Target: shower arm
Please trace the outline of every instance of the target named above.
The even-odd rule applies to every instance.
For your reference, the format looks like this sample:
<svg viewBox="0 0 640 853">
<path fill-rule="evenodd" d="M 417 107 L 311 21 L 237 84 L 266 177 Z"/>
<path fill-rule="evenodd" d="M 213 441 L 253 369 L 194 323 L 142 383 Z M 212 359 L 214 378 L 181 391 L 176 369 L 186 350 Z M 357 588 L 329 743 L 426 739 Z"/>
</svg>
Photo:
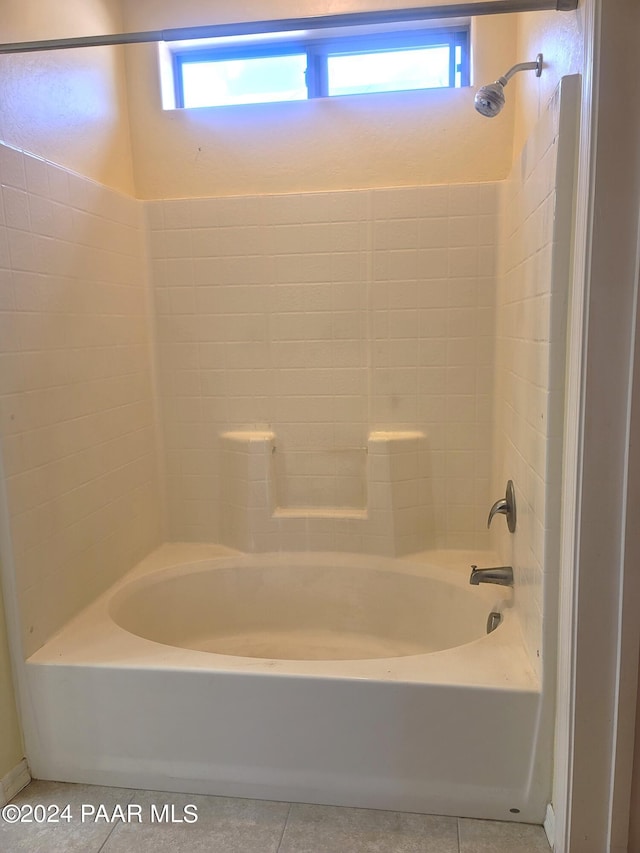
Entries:
<svg viewBox="0 0 640 853">
<path fill-rule="evenodd" d="M 499 77 L 496 82 L 501 84 L 504 87 L 513 76 L 520 71 L 531 70 L 536 70 L 536 77 L 540 77 L 542 73 L 543 61 L 543 54 L 538 54 L 535 61 L 516 64 L 506 72 L 503 76 Z"/>
</svg>

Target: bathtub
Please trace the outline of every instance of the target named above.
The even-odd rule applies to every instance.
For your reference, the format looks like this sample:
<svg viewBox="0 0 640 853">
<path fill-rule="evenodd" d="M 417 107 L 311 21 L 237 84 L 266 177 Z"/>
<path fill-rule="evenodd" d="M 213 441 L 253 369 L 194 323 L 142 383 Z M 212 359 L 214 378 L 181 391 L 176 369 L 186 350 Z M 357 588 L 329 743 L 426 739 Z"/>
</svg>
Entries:
<svg viewBox="0 0 640 853">
<path fill-rule="evenodd" d="M 240 554 L 218 546 L 168 544 L 159 548 L 26 661 L 30 705 L 25 716 L 29 764 L 35 778 L 160 790 L 308 802 L 486 818 L 542 822 L 549 792 L 549 757 L 538 753 L 541 690 L 526 655 L 508 588 L 468 585 L 469 557 L 486 566 L 482 556 L 440 552 L 399 559 L 346 554 Z M 487 635 L 487 616 L 494 610 L 503 616 L 498 627 Z"/>
</svg>

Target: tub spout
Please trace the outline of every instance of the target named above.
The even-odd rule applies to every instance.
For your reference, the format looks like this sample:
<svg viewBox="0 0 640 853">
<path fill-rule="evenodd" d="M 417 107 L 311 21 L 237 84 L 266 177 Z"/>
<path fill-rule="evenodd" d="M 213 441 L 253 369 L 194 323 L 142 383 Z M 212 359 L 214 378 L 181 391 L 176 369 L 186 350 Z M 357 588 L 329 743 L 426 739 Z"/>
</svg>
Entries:
<svg viewBox="0 0 640 853">
<path fill-rule="evenodd" d="M 491 568 L 480 569 L 475 565 L 471 566 L 470 584 L 475 585 L 482 583 L 492 583 L 507 586 L 513 586 L 514 583 L 513 570 L 511 566 L 507 566 Z"/>
</svg>

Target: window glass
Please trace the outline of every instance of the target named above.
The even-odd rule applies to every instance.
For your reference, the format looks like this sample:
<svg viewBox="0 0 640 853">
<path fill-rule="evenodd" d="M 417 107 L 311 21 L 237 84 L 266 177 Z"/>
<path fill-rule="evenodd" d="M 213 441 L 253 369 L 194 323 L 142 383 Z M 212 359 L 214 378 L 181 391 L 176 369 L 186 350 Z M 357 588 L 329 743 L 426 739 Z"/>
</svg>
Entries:
<svg viewBox="0 0 640 853">
<path fill-rule="evenodd" d="M 298 54 L 210 61 L 182 62 L 183 99 L 185 108 L 307 99 L 305 76 L 307 62 L 307 54 Z"/>
<path fill-rule="evenodd" d="M 270 32 L 171 43 L 161 56 L 163 102 L 167 108 L 219 106 L 281 101 L 291 101 L 369 93 L 469 86 L 469 31 L 467 25 L 457 24 L 450 29 L 421 27 L 399 29 L 397 24 L 369 26 L 364 23 L 360 26 L 330 28 L 326 31 Z"/>
<path fill-rule="evenodd" d="M 437 46 L 435 47 L 340 55 L 329 55 L 328 60 L 328 92 L 329 96 L 361 93 L 419 89 L 449 86 L 450 50 L 449 46 Z"/>
</svg>

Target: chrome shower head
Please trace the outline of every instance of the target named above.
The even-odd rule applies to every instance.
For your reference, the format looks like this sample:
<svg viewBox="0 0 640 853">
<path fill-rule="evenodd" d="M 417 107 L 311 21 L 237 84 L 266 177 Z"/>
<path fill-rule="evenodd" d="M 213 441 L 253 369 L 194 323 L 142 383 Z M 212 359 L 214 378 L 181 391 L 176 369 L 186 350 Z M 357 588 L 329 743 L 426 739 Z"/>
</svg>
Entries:
<svg viewBox="0 0 640 853">
<path fill-rule="evenodd" d="M 537 78 L 541 76 L 543 65 L 543 54 L 538 54 L 535 62 L 521 63 L 512 67 L 506 74 L 493 83 L 480 88 L 476 94 L 474 102 L 476 110 L 485 117 L 493 117 L 499 113 L 505 104 L 504 88 L 512 76 L 519 71 L 528 70 L 535 70 Z"/>
<path fill-rule="evenodd" d="M 499 113 L 505 104 L 504 86 L 499 80 L 494 83 L 489 84 L 480 88 L 475 96 L 474 102 L 476 110 L 482 115 L 486 117 L 493 117 Z"/>
</svg>

